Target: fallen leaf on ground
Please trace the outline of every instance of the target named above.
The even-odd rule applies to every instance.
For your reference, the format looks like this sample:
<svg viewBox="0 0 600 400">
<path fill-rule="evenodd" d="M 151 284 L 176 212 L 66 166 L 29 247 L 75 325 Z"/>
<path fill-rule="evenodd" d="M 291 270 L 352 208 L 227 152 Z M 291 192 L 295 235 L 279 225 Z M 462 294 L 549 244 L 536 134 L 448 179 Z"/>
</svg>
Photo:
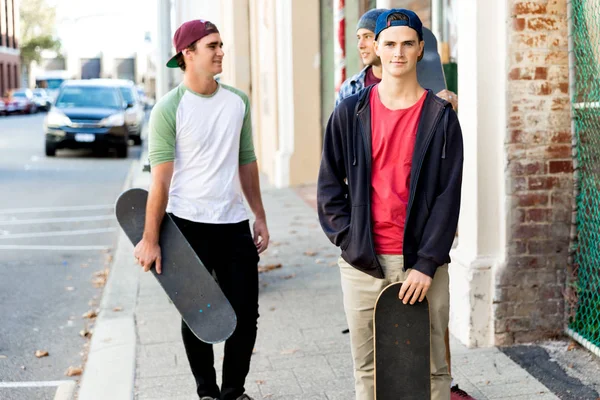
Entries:
<svg viewBox="0 0 600 400">
<path fill-rule="evenodd" d="M 89 310 L 89 311 L 83 314 L 82 316 L 83 318 L 92 319 L 97 317 L 97 312 L 94 310 Z"/>
<path fill-rule="evenodd" d="M 295 353 L 299 350 L 297 349 L 287 349 L 289 350 L 284 350 L 279 354 L 284 355 L 290 355 Z"/>
<path fill-rule="evenodd" d="M 73 366 L 69 367 L 65 373 L 66 376 L 70 377 L 75 376 L 79 376 L 82 374 L 83 370 L 81 367 L 71 367 Z"/>
<path fill-rule="evenodd" d="M 287 279 L 286 280 L 294 278 L 297 275 L 295 274 L 289 274 L 291 275 L 284 276 L 283 279 Z"/>
<path fill-rule="evenodd" d="M 328 265 L 331 267 L 337 266 L 339 264 L 336 262 L 330 262 Z"/>
<path fill-rule="evenodd" d="M 107 338 L 103 340 L 104 343 L 108 343 L 112 341 L 112 338 Z"/>
<path fill-rule="evenodd" d="M 266 382 L 263 380 L 256 380 L 256 384 L 261 385 L 265 384 Z"/>
<path fill-rule="evenodd" d="M 568 346 L 567 351 L 571 351 L 575 349 L 577 347 L 577 343 L 575 341 L 571 341 Z"/>
<path fill-rule="evenodd" d="M 123 310 L 123 308 L 119 306 L 115 307 L 113 309 L 114 312 L 119 312 Z"/>
<path fill-rule="evenodd" d="M 325 262 L 325 260 L 321 259 L 316 259 L 315 262 L 317 264 L 324 264 Z"/>
<path fill-rule="evenodd" d="M 107 263 L 111 263 L 113 260 L 113 256 L 111 255 L 110 254 L 107 258 Z"/>
<path fill-rule="evenodd" d="M 35 352 L 35 356 L 38 358 L 46 357 L 50 355 L 49 354 L 48 351 L 42 350 L 38 350 Z"/>
<path fill-rule="evenodd" d="M 275 307 L 271 307 L 270 310 L 270 311 L 274 311 L 277 309 Z"/>
<path fill-rule="evenodd" d="M 91 332 L 89 330 L 85 329 L 84 329 L 80 331 L 79 334 L 82 337 L 87 338 L 91 336 Z"/>
<path fill-rule="evenodd" d="M 304 252 L 304 255 L 309 256 L 314 256 L 318 254 L 317 252 L 312 250 L 309 250 Z"/>
<path fill-rule="evenodd" d="M 257 349 L 255 348 L 253 348 L 252 353 L 253 354 L 257 353 Z"/>
<path fill-rule="evenodd" d="M 267 399 L 272 397 L 274 395 L 272 394 L 267 394 L 263 396 L 263 399 Z"/>
<path fill-rule="evenodd" d="M 282 268 L 282 264 L 278 263 L 279 264 L 272 264 L 261 266 L 258 267 L 258 272 L 261 273 L 271 271 L 273 270 Z"/>
</svg>

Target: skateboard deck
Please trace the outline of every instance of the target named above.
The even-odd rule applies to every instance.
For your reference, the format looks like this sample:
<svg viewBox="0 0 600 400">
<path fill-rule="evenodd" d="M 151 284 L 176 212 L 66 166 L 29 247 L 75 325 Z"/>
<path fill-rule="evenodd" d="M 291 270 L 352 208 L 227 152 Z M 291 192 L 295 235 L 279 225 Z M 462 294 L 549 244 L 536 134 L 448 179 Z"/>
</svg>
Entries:
<svg viewBox="0 0 600 400">
<path fill-rule="evenodd" d="M 432 90 L 435 95 L 446 88 L 446 82 L 443 68 L 438 50 L 437 40 L 432 31 L 424 27 L 423 28 L 423 37 L 425 44 L 423 59 L 417 63 L 417 78 L 422 87 Z"/>
<path fill-rule="evenodd" d="M 157 274 L 154 267 L 150 269 L 188 326 L 201 341 L 208 343 L 219 343 L 230 337 L 235 330 L 237 319 L 234 311 L 215 280 L 198 257 L 193 249 L 170 216 L 166 213 L 161 226 L 159 242 L 161 248 L 162 266 L 162 274 Z M 146 205 L 148 194 L 146 190 L 134 188 L 126 191 L 120 195 L 116 202 L 115 211 L 117 219 L 121 227 L 134 246 L 142 239 L 145 221 Z"/>
<path fill-rule="evenodd" d="M 403 303 L 398 297 L 402 283 L 397 283 L 387 286 L 380 294 L 375 305 L 374 320 L 375 378 L 375 400 L 429 400 L 431 395 L 430 368 L 430 325 L 429 306 L 426 299 L 413 305 Z"/>
</svg>

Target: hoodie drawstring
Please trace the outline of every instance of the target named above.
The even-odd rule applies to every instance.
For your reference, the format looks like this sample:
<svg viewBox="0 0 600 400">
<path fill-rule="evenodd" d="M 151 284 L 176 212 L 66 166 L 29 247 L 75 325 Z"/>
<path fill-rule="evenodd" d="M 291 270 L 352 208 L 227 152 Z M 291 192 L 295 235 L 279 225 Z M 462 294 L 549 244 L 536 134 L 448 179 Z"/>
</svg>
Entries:
<svg viewBox="0 0 600 400">
<path fill-rule="evenodd" d="M 442 151 L 442 159 L 445 159 L 446 157 L 446 152 L 447 134 L 448 114 L 449 114 L 448 110 L 445 110 L 444 121 L 444 141 Z"/>
</svg>

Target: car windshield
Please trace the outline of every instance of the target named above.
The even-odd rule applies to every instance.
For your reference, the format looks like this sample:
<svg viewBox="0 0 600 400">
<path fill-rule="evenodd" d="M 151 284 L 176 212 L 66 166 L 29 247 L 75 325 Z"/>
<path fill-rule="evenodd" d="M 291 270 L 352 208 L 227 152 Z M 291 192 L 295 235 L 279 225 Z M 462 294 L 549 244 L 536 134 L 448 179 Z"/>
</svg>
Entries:
<svg viewBox="0 0 600 400">
<path fill-rule="evenodd" d="M 134 95 L 131 89 L 126 87 L 119 87 L 119 89 L 123 98 L 128 104 L 132 104 L 136 102 L 135 101 Z"/>
<path fill-rule="evenodd" d="M 46 96 L 47 94 L 45 90 L 41 89 L 34 89 L 33 92 L 34 95 L 37 96 Z"/>
<path fill-rule="evenodd" d="M 46 85 L 46 87 L 49 89 L 58 89 L 65 80 L 63 79 L 47 79 L 46 81 L 45 79 Z"/>
<path fill-rule="evenodd" d="M 109 108 L 113 108 L 118 109 L 123 107 L 122 103 L 122 99 L 118 91 L 113 88 L 107 87 L 76 87 L 64 87 L 59 96 L 56 102 L 56 106 L 60 108 L 82 107 Z"/>
</svg>

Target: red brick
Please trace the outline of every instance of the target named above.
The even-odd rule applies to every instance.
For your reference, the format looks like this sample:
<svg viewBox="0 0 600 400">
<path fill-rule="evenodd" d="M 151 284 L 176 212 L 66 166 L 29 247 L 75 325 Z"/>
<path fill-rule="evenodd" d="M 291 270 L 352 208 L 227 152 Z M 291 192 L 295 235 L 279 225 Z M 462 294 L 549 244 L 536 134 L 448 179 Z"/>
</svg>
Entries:
<svg viewBox="0 0 600 400">
<path fill-rule="evenodd" d="M 511 14 L 517 15 L 538 14 L 546 14 L 546 4 L 533 2 L 534 1 L 521 1 L 515 3 Z"/>
<path fill-rule="evenodd" d="M 567 16 L 567 9 L 566 0 L 549 0 L 547 4 L 547 13 L 551 15 L 559 15 L 565 17 Z"/>
<path fill-rule="evenodd" d="M 567 161 L 566 160 L 564 161 L 550 161 L 549 164 L 549 171 L 551 174 L 558 173 L 572 173 L 573 171 L 573 163 L 571 160 Z"/>
<path fill-rule="evenodd" d="M 571 100 L 567 97 L 563 98 L 556 98 L 552 99 L 552 104 L 551 109 L 552 111 L 563 110 L 570 110 L 571 104 Z"/>
<path fill-rule="evenodd" d="M 550 141 L 553 143 L 571 143 L 572 141 L 572 132 L 568 131 L 564 131 L 560 132 L 557 132 L 553 133 L 550 137 Z"/>
<path fill-rule="evenodd" d="M 568 66 L 569 62 L 569 59 L 568 52 L 564 51 L 551 51 L 553 52 L 549 52 L 546 56 L 546 65 L 559 65 Z"/>
<path fill-rule="evenodd" d="M 552 222 L 552 209 L 531 209 L 526 211 L 526 222 Z"/>
<path fill-rule="evenodd" d="M 572 193 L 560 192 L 556 192 L 558 193 L 552 193 L 551 196 L 551 206 L 556 209 L 558 205 L 564 209 L 570 210 L 572 205 L 572 200 L 573 196 Z"/>
<path fill-rule="evenodd" d="M 529 177 L 529 183 L 528 188 L 531 190 L 549 190 L 553 188 L 558 185 L 559 181 L 558 177 Z"/>
<path fill-rule="evenodd" d="M 549 145 L 546 151 L 547 155 L 547 158 L 562 159 L 567 158 L 572 156 L 572 149 L 571 145 Z"/>
<path fill-rule="evenodd" d="M 512 268 L 525 269 L 535 268 L 540 266 L 540 256 L 521 255 L 517 256 L 510 257 L 509 262 Z"/>
<path fill-rule="evenodd" d="M 546 240 L 531 240 L 527 242 L 528 253 L 532 255 L 542 255 L 551 252 L 551 247 L 552 241 Z"/>
<path fill-rule="evenodd" d="M 535 161 L 523 160 L 525 161 L 516 161 L 510 162 L 509 167 L 512 175 L 515 176 L 544 175 L 546 172 L 546 167 L 544 162 Z"/>
<path fill-rule="evenodd" d="M 547 68 L 543 67 L 537 67 L 535 71 L 535 79 L 538 80 L 543 80 L 547 79 L 548 72 Z"/>
<path fill-rule="evenodd" d="M 516 195 L 518 199 L 518 207 L 530 207 L 534 206 L 547 205 L 549 201 L 548 197 L 549 197 L 547 192 L 540 193 L 525 193 Z"/>
<path fill-rule="evenodd" d="M 529 30 L 536 31 L 554 31 L 559 30 L 562 24 L 562 21 L 558 21 L 556 17 L 535 17 L 528 20 L 527 26 Z"/>
<path fill-rule="evenodd" d="M 512 130 L 510 134 L 511 139 L 509 143 L 526 143 L 526 136 L 522 130 Z"/>
<path fill-rule="evenodd" d="M 509 74 L 509 79 L 513 80 L 517 80 L 521 78 L 520 68 L 515 68 L 511 70 Z"/>
<path fill-rule="evenodd" d="M 524 31 L 526 26 L 526 20 L 523 18 L 515 18 L 513 21 L 513 29 L 516 31 Z"/>
</svg>

